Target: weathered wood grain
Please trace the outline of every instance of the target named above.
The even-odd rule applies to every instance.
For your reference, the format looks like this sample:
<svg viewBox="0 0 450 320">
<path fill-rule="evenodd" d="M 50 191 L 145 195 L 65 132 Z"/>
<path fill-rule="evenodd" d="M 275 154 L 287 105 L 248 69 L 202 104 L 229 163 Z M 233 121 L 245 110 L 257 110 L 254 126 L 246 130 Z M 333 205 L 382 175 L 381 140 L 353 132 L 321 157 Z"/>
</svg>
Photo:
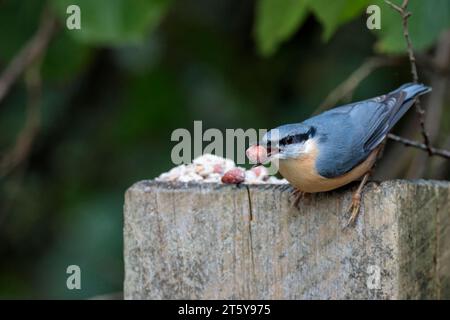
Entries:
<svg viewBox="0 0 450 320">
<path fill-rule="evenodd" d="M 310 196 L 302 202 L 300 210 L 292 208 L 289 199 L 290 187 L 277 185 L 236 186 L 213 184 L 175 184 L 144 181 L 135 184 L 125 194 L 124 221 L 125 299 L 355 299 L 450 298 L 450 183 L 433 181 L 407 181 L 397 180 L 380 183 L 369 183 L 365 190 L 362 211 L 355 227 L 342 230 L 349 215 L 346 210 L 350 204 L 352 187 L 342 190 Z M 380 282 L 376 281 L 376 270 L 380 271 Z"/>
</svg>

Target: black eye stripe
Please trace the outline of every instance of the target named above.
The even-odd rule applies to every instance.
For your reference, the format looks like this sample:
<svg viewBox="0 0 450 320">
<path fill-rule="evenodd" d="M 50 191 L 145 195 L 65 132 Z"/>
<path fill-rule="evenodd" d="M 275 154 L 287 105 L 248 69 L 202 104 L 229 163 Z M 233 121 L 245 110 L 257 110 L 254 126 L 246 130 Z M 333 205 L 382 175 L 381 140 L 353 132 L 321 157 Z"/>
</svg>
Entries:
<svg viewBox="0 0 450 320">
<path fill-rule="evenodd" d="M 304 133 L 293 135 L 288 136 L 282 139 L 280 139 L 279 144 L 282 145 L 287 145 L 291 144 L 298 143 L 305 141 L 314 136 L 316 132 L 316 128 L 315 127 L 311 127 L 306 133 Z"/>
<path fill-rule="evenodd" d="M 289 136 L 284 138 L 280 140 L 280 144 L 282 145 L 286 145 L 291 144 L 303 142 L 309 138 L 309 135 L 307 134 L 296 134 L 298 135 Z"/>
</svg>

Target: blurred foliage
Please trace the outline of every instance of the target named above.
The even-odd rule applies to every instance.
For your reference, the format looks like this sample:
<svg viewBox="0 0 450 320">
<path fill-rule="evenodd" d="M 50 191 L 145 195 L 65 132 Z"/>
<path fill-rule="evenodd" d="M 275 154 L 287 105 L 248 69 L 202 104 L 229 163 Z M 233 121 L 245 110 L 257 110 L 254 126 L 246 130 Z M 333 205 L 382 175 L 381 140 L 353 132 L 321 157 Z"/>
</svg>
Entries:
<svg viewBox="0 0 450 320">
<path fill-rule="evenodd" d="M 446 0 L 431 0 L 427 1 L 411 1 L 408 7 L 408 11 L 412 12 L 412 16 L 409 19 L 409 31 L 415 50 L 423 50 L 429 48 L 437 39 L 443 30 L 450 28 L 450 2 Z M 379 51 L 391 53 L 403 53 L 406 48 L 405 42 L 403 40 L 403 31 L 399 22 L 400 17 L 399 13 L 385 6 L 382 12 L 382 29 L 375 32 L 380 39 L 376 46 Z"/>
<path fill-rule="evenodd" d="M 369 32 L 362 17 L 367 3 L 376 1 L 273 0 L 239 1 L 184 0 L 180 1 L 158 0 L 51 0 L 47 2 L 40 0 L 0 0 L 0 71 L 4 69 L 35 32 L 44 7 L 49 4 L 59 18 L 60 30 L 53 38 L 41 63 L 42 97 L 40 102 L 41 126 L 27 161 L 12 173 L 0 180 L 0 297 L 57 298 L 82 298 L 122 290 L 123 272 L 122 249 L 122 208 L 124 191 L 135 181 L 153 177 L 170 168 L 171 132 L 180 127 L 192 129 L 193 120 L 203 120 L 203 128 L 268 128 L 306 118 L 332 89 L 346 77 L 377 49 L 391 54 L 404 51 L 400 17 L 382 2 L 382 30 Z M 430 47 L 449 20 L 448 1 L 426 1 L 411 0 L 410 10 L 414 12 L 410 21 L 412 41 L 419 50 Z M 0 149 L 2 153 L 13 145 L 26 117 L 27 90 L 21 78 L 0 105 Z M 356 100 L 383 93 L 410 79 L 409 65 L 399 67 L 381 68 L 360 85 L 352 97 Z M 82 272 L 82 291 L 70 291 L 65 288 L 66 267 L 72 264 L 80 265 Z M 78 4 L 81 8 L 82 29 L 69 31 L 65 26 L 67 4 Z"/>
<path fill-rule="evenodd" d="M 360 0 L 348 1 L 344 0 L 328 1 L 321 0 L 317 1 L 309 0 L 309 6 L 323 26 L 323 36 L 324 40 L 328 40 L 333 34 L 339 26 L 358 16 L 371 2 L 366 0 Z"/>
<path fill-rule="evenodd" d="M 168 8 L 171 0 L 135 0 L 131 1 L 123 0 L 51 0 L 52 6 L 64 22 L 67 17 L 66 9 L 71 5 L 78 5 L 82 10 L 82 18 L 83 28 L 78 32 L 69 33 L 82 42 L 98 45 L 114 45 L 142 41 L 147 33 L 153 29 L 157 24 L 162 16 Z"/>
<path fill-rule="evenodd" d="M 369 5 L 376 4 L 381 8 L 381 30 L 374 31 L 379 40 L 375 48 L 384 53 L 402 53 L 407 49 L 404 41 L 400 14 L 385 4 L 384 0 L 336 0 L 332 1 L 326 0 L 259 0 L 256 10 L 255 31 L 256 39 L 260 52 L 264 55 L 273 54 L 280 44 L 290 38 L 304 22 L 308 14 L 314 14 L 323 27 L 323 38 L 326 42 L 336 31 L 338 27 L 360 16 Z M 446 0 L 431 0 L 427 1 L 411 1 L 408 10 L 414 13 L 410 21 L 410 32 L 416 50 L 423 50 L 432 45 L 443 30 L 450 27 L 450 2 Z M 396 4 L 401 5 L 402 1 L 391 1 Z"/>
<path fill-rule="evenodd" d="M 299 28 L 306 18 L 308 13 L 308 0 L 288 0 L 284 1 L 274 0 L 260 0 L 256 7 L 256 16 L 255 35 L 261 52 L 266 55 L 273 54 L 273 53 L 281 43 L 291 37 L 295 31 Z"/>
<path fill-rule="evenodd" d="M 0 37 L 3 41 L 0 42 L 0 61 L 7 62 L 20 50 L 23 45 L 34 33 L 40 18 L 40 13 L 44 5 L 44 1 L 40 0 L 20 1 L 14 1 L 9 0 L 0 2 L 1 7 L 0 12 Z"/>
</svg>

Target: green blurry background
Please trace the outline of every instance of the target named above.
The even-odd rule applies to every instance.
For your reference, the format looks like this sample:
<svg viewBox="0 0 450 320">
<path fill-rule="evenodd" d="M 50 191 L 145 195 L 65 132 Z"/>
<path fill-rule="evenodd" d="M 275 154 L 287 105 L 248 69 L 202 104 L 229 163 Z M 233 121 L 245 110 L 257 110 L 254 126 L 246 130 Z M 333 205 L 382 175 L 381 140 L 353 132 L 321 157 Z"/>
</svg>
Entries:
<svg viewBox="0 0 450 320">
<path fill-rule="evenodd" d="M 399 15 L 380 0 L 331 1 L 325 0 L 77 0 L 0 0 L 0 75 L 36 32 L 43 19 L 57 19 L 58 26 L 42 56 L 29 65 L 0 102 L 0 179 L 0 298 L 86 298 L 122 290 L 123 272 L 122 243 L 122 209 L 124 191 L 137 180 L 153 178 L 172 167 L 170 152 L 175 143 L 170 141 L 171 132 L 179 127 L 193 129 L 193 120 L 203 120 L 203 128 L 271 128 L 284 123 L 300 121 L 311 115 L 329 93 L 370 57 L 379 56 L 394 59 L 394 63 L 374 70 L 357 88 L 350 99 L 357 100 L 384 93 L 411 79 Z M 450 147 L 450 120 L 448 86 L 448 65 L 438 70 L 433 63 L 439 48 L 446 45 L 445 30 L 450 27 L 450 2 L 445 0 L 411 0 L 409 8 L 413 13 L 410 22 L 411 38 L 417 51 L 421 82 L 444 85 L 434 96 L 431 124 L 433 143 L 441 147 Z M 390 142 L 385 157 L 378 167 L 377 178 L 417 177 L 449 179 L 449 164 L 439 159 L 423 159 L 423 153 Z M 420 140 L 416 114 L 412 110 L 396 129 L 397 133 Z M 82 291 L 66 289 L 66 267 L 72 264 L 80 265 L 82 272 Z M 381 30 L 366 29 L 366 7 L 375 3 L 381 7 Z M 78 4 L 81 9 L 81 30 L 66 29 L 66 9 L 69 4 Z M 6 164 L 8 157 L 20 141 L 25 130 L 31 136 L 20 157 Z"/>
</svg>

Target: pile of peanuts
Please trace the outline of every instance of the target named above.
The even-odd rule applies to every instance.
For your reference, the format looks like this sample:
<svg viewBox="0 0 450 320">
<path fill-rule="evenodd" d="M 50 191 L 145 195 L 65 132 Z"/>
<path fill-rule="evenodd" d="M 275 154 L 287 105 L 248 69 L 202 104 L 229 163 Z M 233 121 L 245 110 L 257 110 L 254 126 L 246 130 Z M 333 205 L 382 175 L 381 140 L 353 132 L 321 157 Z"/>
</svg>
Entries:
<svg viewBox="0 0 450 320">
<path fill-rule="evenodd" d="M 287 183 L 286 179 L 279 179 L 273 176 L 269 176 L 267 168 L 263 166 L 259 166 L 246 170 L 235 165 L 234 161 L 210 154 L 205 154 L 195 159 L 194 159 L 192 163 L 187 165 L 181 165 L 173 168 L 168 172 L 162 174 L 156 178 L 156 181 L 196 182 L 234 184 L 243 183 L 250 184 L 273 183 L 278 184 Z"/>
</svg>

